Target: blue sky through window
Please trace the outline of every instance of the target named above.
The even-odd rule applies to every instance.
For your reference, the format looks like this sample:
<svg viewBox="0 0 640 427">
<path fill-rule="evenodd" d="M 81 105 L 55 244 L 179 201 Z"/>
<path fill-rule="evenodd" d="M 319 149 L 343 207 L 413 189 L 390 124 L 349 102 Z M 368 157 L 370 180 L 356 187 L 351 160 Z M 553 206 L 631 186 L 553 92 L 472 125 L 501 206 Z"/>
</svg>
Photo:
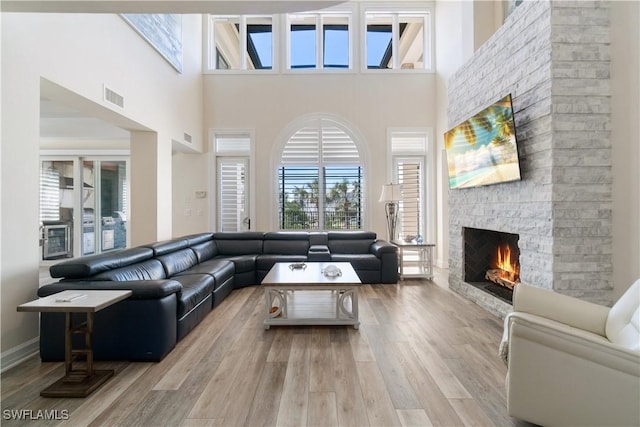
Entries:
<svg viewBox="0 0 640 427">
<path fill-rule="evenodd" d="M 291 25 L 291 68 L 315 68 L 316 64 L 316 33 L 315 26 L 305 25 Z"/>
<path fill-rule="evenodd" d="M 324 67 L 329 68 L 349 68 L 349 33 L 346 25 L 342 28 L 325 28 L 324 37 Z"/>
<path fill-rule="evenodd" d="M 381 62 L 390 43 L 392 38 L 391 27 L 389 25 L 389 31 L 367 31 L 367 68 L 381 68 Z M 382 67 L 386 69 L 386 66 Z"/>
<path fill-rule="evenodd" d="M 255 32 L 253 33 L 249 33 L 249 36 L 254 45 L 258 57 L 261 63 L 262 68 L 271 69 L 273 64 L 272 63 L 272 32 Z"/>
</svg>

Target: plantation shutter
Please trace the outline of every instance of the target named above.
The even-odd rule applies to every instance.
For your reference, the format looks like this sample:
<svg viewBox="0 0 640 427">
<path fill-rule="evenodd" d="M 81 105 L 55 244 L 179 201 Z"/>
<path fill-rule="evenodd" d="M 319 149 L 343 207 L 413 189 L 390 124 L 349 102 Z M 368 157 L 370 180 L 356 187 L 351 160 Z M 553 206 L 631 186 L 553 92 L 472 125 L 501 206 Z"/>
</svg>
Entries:
<svg viewBox="0 0 640 427">
<path fill-rule="evenodd" d="M 277 178 L 279 225 L 281 229 L 341 229 L 362 227 L 362 170 L 360 157 L 356 144 L 347 132 L 330 119 L 315 119 L 308 122 L 291 137 L 284 146 Z M 333 188 L 344 180 L 348 184 L 342 204 L 338 206 Z M 348 197 L 348 202 L 343 201 Z"/>
<path fill-rule="evenodd" d="M 422 177 L 422 162 L 417 159 L 406 159 L 398 161 L 397 166 L 397 174 L 398 182 L 401 186 L 402 201 L 400 201 L 401 219 L 401 229 L 404 236 L 411 235 L 415 236 L 421 234 L 420 220 L 421 214 L 421 199 Z"/>
<path fill-rule="evenodd" d="M 217 219 L 218 231 L 230 232 L 245 231 L 250 229 L 249 190 L 249 171 L 251 148 L 251 137 L 249 133 L 243 132 L 236 133 L 221 133 L 215 135 L 215 148 L 217 160 Z"/>
<path fill-rule="evenodd" d="M 403 236 L 409 236 L 424 235 L 423 224 L 424 220 L 423 216 L 424 196 L 423 192 L 424 186 L 423 178 L 425 174 L 424 167 L 427 151 L 427 134 L 422 131 L 398 131 L 391 134 L 391 149 L 395 167 L 395 178 L 401 186 L 402 199 L 399 204 L 400 216 L 400 231 Z"/>
</svg>

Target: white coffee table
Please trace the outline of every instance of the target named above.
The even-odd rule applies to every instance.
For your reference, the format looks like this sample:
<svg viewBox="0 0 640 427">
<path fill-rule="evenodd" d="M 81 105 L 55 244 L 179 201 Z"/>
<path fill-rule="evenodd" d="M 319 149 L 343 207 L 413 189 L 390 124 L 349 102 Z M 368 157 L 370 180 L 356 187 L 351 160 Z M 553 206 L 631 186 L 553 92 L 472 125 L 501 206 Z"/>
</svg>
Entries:
<svg viewBox="0 0 640 427">
<path fill-rule="evenodd" d="M 129 290 L 72 290 L 61 292 L 26 303 L 17 307 L 17 311 L 24 312 L 65 312 L 65 376 L 43 390 L 40 394 L 44 397 L 86 397 L 109 379 L 114 374 L 114 370 L 95 370 L 93 364 L 92 338 L 94 319 L 94 313 L 127 298 L 133 293 Z M 73 349 L 72 338 L 74 334 L 83 334 L 85 338 L 85 347 L 80 349 Z M 73 325 L 71 313 L 86 313 L 86 321 L 78 325 Z M 79 356 L 84 356 L 86 365 L 85 369 L 74 369 L 73 364 Z M 81 295 L 80 297 L 71 301 L 64 301 L 71 295 Z"/>
<path fill-rule="evenodd" d="M 361 281 L 349 262 L 306 262 L 305 268 L 297 269 L 290 268 L 291 263 L 276 263 L 262 281 L 265 297 L 265 316 L 264 325 L 267 330 L 273 325 L 351 325 L 357 330 L 359 326 L 358 309 L 358 289 L 361 285 Z M 341 276 L 329 277 L 322 273 L 330 264 L 340 268 Z"/>
</svg>

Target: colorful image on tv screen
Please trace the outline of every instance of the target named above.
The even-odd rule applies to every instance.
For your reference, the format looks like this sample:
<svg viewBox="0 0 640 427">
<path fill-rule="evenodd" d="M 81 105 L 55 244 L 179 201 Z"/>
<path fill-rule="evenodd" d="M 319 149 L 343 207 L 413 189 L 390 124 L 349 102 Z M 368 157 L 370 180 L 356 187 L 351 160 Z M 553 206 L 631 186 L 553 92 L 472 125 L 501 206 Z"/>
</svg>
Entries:
<svg viewBox="0 0 640 427">
<path fill-rule="evenodd" d="M 517 149 L 515 127 L 511 102 L 511 94 L 507 96 L 445 133 L 444 137 L 447 156 L 450 189 L 480 186 L 518 180 L 520 179 L 520 172 Z"/>
</svg>

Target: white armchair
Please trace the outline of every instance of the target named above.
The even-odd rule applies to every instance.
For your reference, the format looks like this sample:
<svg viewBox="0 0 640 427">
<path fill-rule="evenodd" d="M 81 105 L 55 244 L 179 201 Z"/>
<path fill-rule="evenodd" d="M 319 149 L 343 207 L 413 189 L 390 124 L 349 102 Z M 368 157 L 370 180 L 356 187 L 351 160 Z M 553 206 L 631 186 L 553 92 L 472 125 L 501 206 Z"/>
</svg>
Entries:
<svg viewBox="0 0 640 427">
<path fill-rule="evenodd" d="M 545 426 L 640 426 L 640 278 L 625 293 L 611 309 L 550 291 L 523 284 L 516 285 L 513 301 L 513 312 L 507 315 L 500 353 L 508 368 L 506 383 L 508 412 L 510 416 Z"/>
</svg>

